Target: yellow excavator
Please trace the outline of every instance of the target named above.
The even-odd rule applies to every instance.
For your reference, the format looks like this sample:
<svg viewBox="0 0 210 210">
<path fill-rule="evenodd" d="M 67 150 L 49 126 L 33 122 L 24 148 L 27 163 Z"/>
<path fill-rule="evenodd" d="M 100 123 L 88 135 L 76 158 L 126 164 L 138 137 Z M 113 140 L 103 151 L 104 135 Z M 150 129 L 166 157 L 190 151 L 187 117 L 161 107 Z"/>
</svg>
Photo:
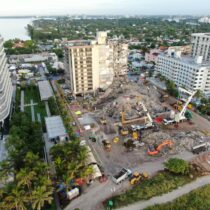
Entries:
<svg viewBox="0 0 210 210">
<path fill-rule="evenodd" d="M 131 177 L 130 180 L 130 184 L 133 185 L 140 184 L 138 183 L 142 180 L 148 179 L 149 178 L 149 174 L 146 172 L 141 173 L 137 172 L 134 172 Z"/>
<path fill-rule="evenodd" d="M 125 136 L 129 134 L 129 132 L 127 128 L 125 126 L 124 128 L 125 122 L 125 113 L 123 110 L 121 113 L 121 122 L 122 126 L 121 131 L 120 130 L 121 135 Z"/>
</svg>

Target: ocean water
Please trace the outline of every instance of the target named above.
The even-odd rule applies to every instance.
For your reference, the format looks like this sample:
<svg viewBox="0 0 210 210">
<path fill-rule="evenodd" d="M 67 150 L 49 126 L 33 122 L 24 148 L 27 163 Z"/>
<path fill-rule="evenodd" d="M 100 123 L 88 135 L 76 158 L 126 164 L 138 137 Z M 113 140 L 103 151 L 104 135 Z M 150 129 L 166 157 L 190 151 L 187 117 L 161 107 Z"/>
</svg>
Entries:
<svg viewBox="0 0 210 210">
<path fill-rule="evenodd" d="M 4 39 L 5 40 L 18 38 L 24 40 L 30 39 L 30 37 L 28 36 L 26 28 L 27 24 L 31 23 L 32 22 L 32 18 L 0 18 L 0 34 Z"/>
</svg>

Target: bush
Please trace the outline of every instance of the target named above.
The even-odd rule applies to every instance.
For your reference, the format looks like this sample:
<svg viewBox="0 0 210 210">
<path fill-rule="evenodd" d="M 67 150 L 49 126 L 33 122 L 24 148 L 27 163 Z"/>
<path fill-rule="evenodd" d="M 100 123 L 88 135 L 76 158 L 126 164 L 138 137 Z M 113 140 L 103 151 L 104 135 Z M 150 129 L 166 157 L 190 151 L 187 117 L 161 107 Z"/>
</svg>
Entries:
<svg viewBox="0 0 210 210">
<path fill-rule="evenodd" d="M 131 189 L 122 194 L 113 197 L 112 199 L 114 203 L 114 208 L 118 208 L 141 200 L 146 200 L 151 198 L 162 194 L 167 193 L 191 181 L 191 180 L 188 176 L 184 175 L 179 175 L 171 174 L 170 172 L 162 171 L 164 172 L 160 172 L 155 176 L 148 180 L 145 180 L 140 183 L 140 185 L 135 186 Z"/>
<path fill-rule="evenodd" d="M 184 160 L 176 158 L 172 158 L 170 159 L 164 164 L 166 169 L 173 173 L 177 174 L 181 174 L 183 175 L 185 174 L 189 174 L 189 166 L 188 162 L 187 162 Z"/>
<path fill-rule="evenodd" d="M 201 188 L 195 190 L 187 194 L 182 196 L 175 200 L 171 202 L 169 202 L 165 204 L 157 205 L 146 208 L 145 210 L 172 210 L 170 209 L 177 210 L 182 210 L 186 209 L 191 210 L 199 210 L 197 209 L 203 210 L 201 209 L 205 210 L 209 209 L 210 203 L 210 185 L 208 185 Z"/>
</svg>

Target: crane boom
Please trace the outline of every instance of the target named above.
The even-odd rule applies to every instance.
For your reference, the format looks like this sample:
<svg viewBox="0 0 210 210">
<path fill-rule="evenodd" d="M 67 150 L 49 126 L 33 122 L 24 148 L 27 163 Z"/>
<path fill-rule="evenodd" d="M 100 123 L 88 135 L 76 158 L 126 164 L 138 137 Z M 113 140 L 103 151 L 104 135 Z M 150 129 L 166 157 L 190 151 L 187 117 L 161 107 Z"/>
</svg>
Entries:
<svg viewBox="0 0 210 210">
<path fill-rule="evenodd" d="M 179 113 L 175 115 L 175 121 L 177 122 L 181 122 L 179 121 L 185 119 L 185 114 L 187 107 L 192 99 L 196 93 L 198 91 L 191 92 L 186 90 L 182 88 L 179 88 L 180 91 L 187 93 L 190 95 L 188 99 L 184 105 L 181 111 L 180 113 L 179 111 Z"/>
<path fill-rule="evenodd" d="M 153 123 L 153 121 L 146 107 L 142 101 L 141 104 L 145 113 L 146 113 L 148 119 L 150 123 Z"/>
</svg>

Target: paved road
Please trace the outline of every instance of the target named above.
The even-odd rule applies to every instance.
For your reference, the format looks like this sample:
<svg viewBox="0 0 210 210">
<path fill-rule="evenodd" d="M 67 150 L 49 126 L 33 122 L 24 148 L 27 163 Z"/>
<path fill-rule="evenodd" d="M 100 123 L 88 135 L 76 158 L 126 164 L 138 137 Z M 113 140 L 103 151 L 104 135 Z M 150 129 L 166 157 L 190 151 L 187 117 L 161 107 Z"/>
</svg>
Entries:
<svg viewBox="0 0 210 210">
<path fill-rule="evenodd" d="M 79 197 L 71 202 L 65 209 L 66 210 L 72 210 L 76 208 L 80 208 L 82 210 L 99 210 L 103 209 L 101 205 L 101 202 L 110 197 L 114 194 L 117 194 L 129 188 L 130 184 L 126 181 L 119 185 L 114 184 L 111 180 L 110 180 L 105 183 L 101 184 L 100 184 L 96 182 L 94 185 L 86 189 L 84 193 Z M 133 169 L 131 170 L 136 171 L 147 171 L 148 173 L 152 175 L 156 173 L 158 171 L 164 168 L 162 163 L 167 159 L 161 158 L 160 160 L 153 162 L 144 163 Z M 188 152 L 183 152 L 183 153 L 173 156 L 175 157 L 184 158 L 182 159 L 189 160 L 193 158 L 191 157 L 194 157 L 192 153 Z M 174 157 L 172 156 L 169 158 Z"/>
<path fill-rule="evenodd" d="M 138 202 L 132 205 L 127 206 L 127 207 L 120 208 L 117 210 L 140 210 L 145 208 L 156 204 L 160 204 L 168 202 L 173 200 L 185 194 L 186 194 L 195 189 L 201 187 L 205 185 L 210 184 L 210 176 L 206 176 L 204 177 L 198 178 L 198 179 L 193 182 L 192 182 L 169 193 L 165 194 L 164 194 L 161 196 L 154 197 L 146 201 L 144 201 Z"/>
</svg>

